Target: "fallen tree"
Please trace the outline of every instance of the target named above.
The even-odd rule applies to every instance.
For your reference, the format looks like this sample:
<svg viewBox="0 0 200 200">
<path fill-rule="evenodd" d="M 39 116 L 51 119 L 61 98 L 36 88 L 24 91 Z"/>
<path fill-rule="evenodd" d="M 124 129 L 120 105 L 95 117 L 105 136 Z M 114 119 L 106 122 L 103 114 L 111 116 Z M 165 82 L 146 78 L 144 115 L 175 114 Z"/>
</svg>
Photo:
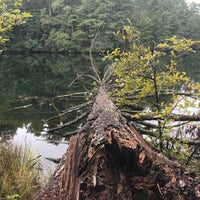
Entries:
<svg viewBox="0 0 200 200">
<path fill-rule="evenodd" d="M 105 87 L 102 86 L 99 91 L 91 113 L 88 117 L 86 122 L 76 135 L 71 137 L 68 150 L 61 160 L 56 170 L 43 190 L 34 200 L 47 200 L 52 199 L 57 200 L 64 200 L 93 199 L 104 200 L 108 199 L 112 200 L 140 200 L 145 199 L 154 200 L 195 200 L 200 198 L 200 178 L 192 174 L 188 173 L 176 162 L 170 160 L 157 150 L 153 148 L 146 142 L 132 125 L 128 123 L 115 106 L 111 99 L 107 95 Z"/>
</svg>

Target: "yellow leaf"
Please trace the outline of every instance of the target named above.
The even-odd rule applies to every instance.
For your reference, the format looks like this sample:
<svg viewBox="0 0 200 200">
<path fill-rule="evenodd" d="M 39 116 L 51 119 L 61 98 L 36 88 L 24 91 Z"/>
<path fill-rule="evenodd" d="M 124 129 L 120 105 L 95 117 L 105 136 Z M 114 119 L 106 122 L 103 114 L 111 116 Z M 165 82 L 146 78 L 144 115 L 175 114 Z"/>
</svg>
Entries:
<svg viewBox="0 0 200 200">
<path fill-rule="evenodd" d="M 13 12 L 11 13 L 18 14 L 20 13 L 20 10 L 18 9 L 16 9 L 11 11 Z"/>
<path fill-rule="evenodd" d="M 123 35 L 122 38 L 124 40 L 127 38 Z"/>
</svg>

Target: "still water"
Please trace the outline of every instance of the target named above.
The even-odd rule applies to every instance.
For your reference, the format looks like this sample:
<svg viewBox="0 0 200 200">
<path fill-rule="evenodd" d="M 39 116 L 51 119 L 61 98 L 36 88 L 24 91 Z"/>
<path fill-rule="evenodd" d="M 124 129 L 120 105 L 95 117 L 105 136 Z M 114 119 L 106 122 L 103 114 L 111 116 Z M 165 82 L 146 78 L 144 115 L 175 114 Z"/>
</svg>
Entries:
<svg viewBox="0 0 200 200">
<path fill-rule="evenodd" d="M 40 155 L 40 161 L 42 173 L 40 174 L 46 175 L 51 174 L 56 167 L 56 164 L 53 162 L 48 160 L 47 158 L 60 159 L 66 151 L 68 147 L 68 143 L 64 138 L 57 141 L 57 144 L 50 142 L 49 142 L 42 136 L 38 136 L 29 130 L 29 125 L 24 124 L 22 127 L 18 127 L 15 134 L 11 140 L 13 144 L 26 148 L 30 149 L 33 153 L 35 157 L 36 157 Z"/>
<path fill-rule="evenodd" d="M 44 130 L 48 127 L 44 120 L 56 115 L 61 110 L 78 104 L 83 100 L 79 98 L 75 99 L 66 99 L 62 101 L 52 103 L 52 98 L 61 95 L 85 90 L 85 88 L 90 88 L 90 82 L 83 80 L 74 81 L 79 76 L 90 73 L 89 63 L 86 57 L 79 56 L 79 55 L 71 57 L 65 55 L 45 54 L 36 54 L 34 55 L 0 55 L 0 69 L 1 67 L 0 79 L 0 141 L 7 141 L 9 140 L 18 145 L 30 148 L 34 153 L 42 157 L 41 162 L 43 163 L 43 167 L 49 166 L 54 166 L 53 163 L 45 159 L 46 157 L 55 158 L 61 158 L 68 146 L 68 138 L 63 137 L 63 134 L 72 130 L 68 129 L 54 134 L 46 134 Z M 69 121 L 71 116 L 68 116 Z"/>
<path fill-rule="evenodd" d="M 85 56 L 77 55 L 73 56 L 69 56 L 57 54 L 35 54 L 33 55 L 0 55 L 0 70 L 1 68 L 0 78 L 0 141 L 7 141 L 9 140 L 18 145 L 25 146 L 32 149 L 37 155 L 41 155 L 44 168 L 53 164 L 46 160 L 45 157 L 56 158 L 60 158 L 64 153 L 68 146 L 68 138 L 64 137 L 65 133 L 72 131 L 77 128 L 78 124 L 61 132 L 57 132 L 53 134 L 46 134 L 44 129 L 48 128 L 45 119 L 47 119 L 58 114 L 62 110 L 81 103 L 85 100 L 84 97 L 78 98 L 68 98 L 55 103 L 51 99 L 59 95 L 68 94 L 75 92 L 79 92 L 91 89 L 91 80 L 85 79 L 83 75 L 92 75 L 89 59 Z M 200 56 L 197 54 L 185 59 L 180 65 L 194 81 L 199 82 L 200 80 Z M 72 116 L 65 116 L 66 120 L 70 120 Z"/>
</svg>

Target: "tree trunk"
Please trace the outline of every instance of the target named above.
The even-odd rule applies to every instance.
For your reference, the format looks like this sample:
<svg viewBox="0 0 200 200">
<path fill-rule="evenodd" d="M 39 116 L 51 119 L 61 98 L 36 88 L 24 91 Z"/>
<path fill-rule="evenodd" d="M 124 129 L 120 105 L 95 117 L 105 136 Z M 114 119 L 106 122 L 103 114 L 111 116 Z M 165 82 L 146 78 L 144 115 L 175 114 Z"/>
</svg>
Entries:
<svg viewBox="0 0 200 200">
<path fill-rule="evenodd" d="M 133 127 L 127 123 L 108 96 L 104 87 L 100 87 L 93 109 L 86 122 L 77 135 L 71 137 L 70 142 L 69 149 L 63 157 L 55 172 L 42 192 L 35 200 L 47 200 L 51 199 L 58 200 L 124 200 L 184 200 L 195 200 L 200 198 L 200 181 L 197 177 L 186 174 L 183 168 L 177 163 L 168 159 L 159 152 L 154 150 L 150 145 L 148 145 Z"/>
</svg>

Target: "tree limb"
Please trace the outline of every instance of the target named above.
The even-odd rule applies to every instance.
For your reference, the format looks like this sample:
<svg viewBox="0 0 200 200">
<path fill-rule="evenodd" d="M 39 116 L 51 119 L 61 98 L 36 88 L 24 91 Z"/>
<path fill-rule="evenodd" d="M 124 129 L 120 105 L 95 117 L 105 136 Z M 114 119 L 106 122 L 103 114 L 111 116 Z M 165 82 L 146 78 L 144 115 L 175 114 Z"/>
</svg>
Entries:
<svg viewBox="0 0 200 200">
<path fill-rule="evenodd" d="M 172 142 L 177 141 L 178 141 L 182 144 L 187 144 L 187 145 L 200 147 L 200 140 L 189 140 L 189 141 L 179 138 L 168 137 L 168 140 Z M 156 137 L 157 139 L 157 136 L 153 131 L 147 130 L 143 128 L 139 127 L 137 127 L 137 129 L 140 133 L 142 135 L 147 135 L 152 137 Z"/>
<path fill-rule="evenodd" d="M 94 101 L 89 101 L 83 104 L 81 104 L 77 106 L 72 107 L 63 111 L 63 112 L 56 116 L 46 119 L 45 121 L 50 121 L 61 117 L 65 115 L 74 111 L 80 110 L 81 109 L 87 106 L 92 104 L 93 102 Z"/>
<path fill-rule="evenodd" d="M 101 24 L 100 24 L 94 38 L 92 40 L 89 52 L 91 64 L 94 74 L 95 72 L 96 78 L 96 79 L 98 82 L 99 84 L 101 81 L 101 79 L 98 72 L 97 68 L 94 63 L 94 61 L 92 55 L 92 49 L 93 49 L 96 38 L 98 37 L 99 31 Z"/>
<path fill-rule="evenodd" d="M 138 116 L 132 115 L 124 112 L 122 113 L 124 117 L 131 121 L 135 121 L 152 120 L 164 120 L 164 117 L 162 116 L 157 116 L 154 114 L 146 114 L 136 115 Z M 173 119 L 175 121 L 200 121 L 200 115 L 186 115 L 172 114 L 167 118 Z"/>
<path fill-rule="evenodd" d="M 63 95 L 60 95 L 53 98 L 54 99 L 62 98 L 71 97 L 80 97 L 78 96 L 82 97 L 86 97 L 85 96 L 86 95 L 90 94 L 87 92 L 77 92 L 75 93 Z M 80 95 L 84 95 L 84 96 L 80 96 Z"/>
<path fill-rule="evenodd" d="M 77 117 L 73 120 L 72 120 L 69 122 L 54 128 L 47 130 L 47 134 L 48 133 L 60 130 L 61 129 L 65 128 L 77 122 L 88 115 L 90 113 L 88 112 L 84 112 L 83 114 Z"/>
</svg>

